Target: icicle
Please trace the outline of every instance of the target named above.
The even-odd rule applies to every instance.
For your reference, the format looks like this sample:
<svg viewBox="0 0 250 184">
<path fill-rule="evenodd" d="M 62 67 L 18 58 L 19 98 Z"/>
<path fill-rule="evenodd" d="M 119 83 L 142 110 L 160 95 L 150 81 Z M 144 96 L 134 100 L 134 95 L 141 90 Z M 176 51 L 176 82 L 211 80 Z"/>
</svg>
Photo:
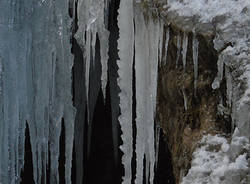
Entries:
<svg viewBox="0 0 250 184">
<path fill-rule="evenodd" d="M 182 53 L 182 58 L 184 71 L 186 71 L 186 57 L 187 51 L 188 41 L 188 37 L 187 33 L 184 32 L 182 44 L 182 50 L 183 48 Z"/>
<path fill-rule="evenodd" d="M 120 36 L 118 40 L 118 44 L 119 54 L 120 61 L 118 61 L 118 68 L 119 66 L 118 73 L 119 75 L 118 84 L 121 90 L 119 94 L 120 100 L 120 106 L 121 114 L 119 117 L 119 121 L 121 126 L 122 134 L 122 138 L 123 144 L 120 148 L 124 154 L 122 158 L 122 162 L 124 166 L 125 173 L 123 179 L 123 184 L 130 184 L 132 176 L 131 166 L 132 154 L 133 152 L 132 129 L 132 72 L 133 61 L 134 49 L 133 44 L 134 46 L 134 33 L 133 10 L 133 0 L 129 0 L 120 2 L 120 7 L 118 11 L 119 15 L 118 16 L 118 24 Z"/>
<path fill-rule="evenodd" d="M 155 146 L 156 144 L 155 148 L 156 146 L 155 151 L 156 149 L 155 154 L 155 166 L 156 170 L 158 167 L 158 163 L 159 149 L 160 135 L 161 128 L 159 124 L 159 123 L 156 124 L 155 137 Z"/>
<path fill-rule="evenodd" d="M 157 86 L 158 72 L 158 62 L 159 64 L 158 56 L 158 52 L 159 50 L 157 42 L 157 38 L 159 38 L 162 29 L 159 23 L 160 22 L 154 22 L 152 21 L 154 20 L 150 21 L 148 29 L 150 41 L 150 45 L 149 70 L 151 74 L 150 83 L 151 88 L 151 92 L 147 99 L 151 98 L 152 102 L 148 101 L 149 111 L 145 116 L 148 120 L 148 139 L 147 141 L 149 149 L 149 161 L 150 165 L 149 170 L 150 168 L 149 174 L 150 172 L 149 183 L 153 184 L 154 177 L 155 161 L 155 155 L 154 126 L 154 121 L 156 109 Z"/>
<path fill-rule="evenodd" d="M 87 31 L 86 49 L 86 58 L 85 63 L 86 61 L 85 66 L 85 82 L 86 90 L 87 102 L 88 114 L 89 112 L 89 101 L 88 103 L 89 99 L 89 80 L 90 68 L 91 52 L 95 52 L 96 51 L 92 50 L 91 43 L 91 32 Z M 88 124 L 90 123 L 88 119 Z"/>
<path fill-rule="evenodd" d="M 232 77 L 229 70 L 229 66 L 228 68 L 226 65 L 225 70 L 226 83 L 227 87 L 227 103 L 229 107 L 232 107 L 232 102 L 233 90 Z"/>
<path fill-rule="evenodd" d="M 223 77 L 224 66 L 224 62 L 225 58 L 224 60 L 224 55 L 220 55 L 217 62 L 217 66 L 218 70 L 217 75 L 212 84 L 212 89 L 218 89 L 220 86 L 220 82 L 222 81 Z"/>
<path fill-rule="evenodd" d="M 149 177 L 149 183 L 152 184 L 154 176 L 155 153 L 154 136 L 154 119 L 156 102 L 157 84 L 157 76 L 159 47 L 158 41 L 161 32 L 161 28 L 159 22 L 153 22 L 153 20 L 149 20 L 147 24 L 139 7 L 136 7 L 135 12 L 135 28 L 141 28 L 139 29 L 135 29 L 135 61 L 136 95 L 136 124 L 137 128 L 136 145 L 136 158 L 137 164 L 136 173 L 136 177 L 135 184 L 142 184 L 143 180 L 143 164 L 144 154 L 146 157 L 146 172 Z"/>
<path fill-rule="evenodd" d="M 197 85 L 198 73 L 198 49 L 199 43 L 196 37 L 195 33 L 193 33 L 192 47 L 193 49 L 193 55 L 194 71 L 194 84 L 195 96 L 196 94 Z"/>
<path fill-rule="evenodd" d="M 160 28 L 159 39 L 158 37 L 159 43 L 158 41 L 159 45 L 158 46 L 159 50 L 158 53 L 159 51 L 159 56 L 158 56 L 160 60 L 159 63 L 160 64 L 162 64 L 163 57 L 162 56 L 163 42 L 163 31 L 164 31 L 163 27 L 163 23 L 160 21 L 159 25 L 160 23 Z"/>
<path fill-rule="evenodd" d="M 187 99 L 188 99 L 184 88 L 183 86 L 182 90 L 184 102 L 184 108 L 186 112 L 188 110 Z"/>
<path fill-rule="evenodd" d="M 166 30 L 166 34 L 165 37 L 166 35 L 165 46 L 165 55 L 164 64 L 168 63 L 167 62 L 167 55 L 168 51 L 169 37 L 170 39 L 169 34 L 169 28 L 168 26 Z"/>
<path fill-rule="evenodd" d="M 151 120 L 146 119 L 145 115 L 148 110 L 146 104 L 146 100 L 145 102 L 143 98 L 147 98 L 149 92 L 150 95 L 150 90 L 145 90 L 145 85 L 149 89 L 149 82 L 150 73 L 148 73 L 149 69 L 147 65 L 149 56 L 149 48 L 148 33 L 146 28 L 146 24 L 143 16 L 141 13 L 139 8 L 135 9 L 135 19 L 134 17 L 135 23 L 135 56 L 136 90 L 136 126 L 137 130 L 136 141 L 136 175 L 135 184 L 143 184 L 143 162 L 145 151 L 145 143 L 147 134 L 146 130 L 148 123 Z M 146 99 L 151 100 L 152 98 Z M 137 29 L 137 27 L 140 28 L 141 29 Z"/>
<path fill-rule="evenodd" d="M 176 65 L 176 69 L 178 66 L 178 62 L 180 57 L 181 49 L 181 36 L 179 32 L 177 35 L 177 52 Z"/>
<path fill-rule="evenodd" d="M 102 88 L 104 99 L 105 101 L 106 95 L 106 88 L 108 77 L 107 79 L 108 65 L 108 58 L 109 42 L 109 32 L 107 30 L 103 30 L 100 34 L 99 38 L 100 38 L 101 55 L 102 74 L 101 78 Z"/>
</svg>

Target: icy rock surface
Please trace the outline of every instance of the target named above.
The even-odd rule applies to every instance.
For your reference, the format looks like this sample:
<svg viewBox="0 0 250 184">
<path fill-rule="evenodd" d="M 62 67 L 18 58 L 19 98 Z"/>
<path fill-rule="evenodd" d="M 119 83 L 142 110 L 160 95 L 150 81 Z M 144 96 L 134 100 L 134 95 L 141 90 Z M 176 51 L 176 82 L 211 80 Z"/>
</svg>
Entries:
<svg viewBox="0 0 250 184">
<path fill-rule="evenodd" d="M 68 1 L 19 1 L 10 1 L 4 0 L 0 2 L 0 7 L 5 7 L 1 10 L 0 17 L 0 51 L 1 81 L 0 106 L 1 110 L 0 115 L 0 157 L 0 183 L 12 184 L 20 182 L 20 172 L 24 165 L 24 135 L 26 124 L 29 126 L 33 159 L 34 177 L 35 183 L 42 183 L 42 178 L 46 178 L 46 169 L 49 159 L 49 151 L 50 149 L 51 174 L 51 183 L 59 183 L 58 171 L 59 141 L 62 120 L 64 119 L 66 140 L 65 144 L 66 148 L 66 152 L 65 177 L 66 183 L 71 183 L 71 167 L 75 111 L 72 105 L 71 84 L 71 79 L 72 57 L 70 53 L 70 46 L 69 39 L 70 32 L 69 28 L 70 22 L 67 12 L 63 10 L 68 9 Z"/>
</svg>

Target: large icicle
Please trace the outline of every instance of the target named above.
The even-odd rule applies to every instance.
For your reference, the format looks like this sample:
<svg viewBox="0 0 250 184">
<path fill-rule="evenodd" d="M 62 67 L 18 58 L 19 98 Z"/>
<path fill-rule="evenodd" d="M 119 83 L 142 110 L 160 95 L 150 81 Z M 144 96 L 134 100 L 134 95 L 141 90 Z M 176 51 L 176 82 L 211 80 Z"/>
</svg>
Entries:
<svg viewBox="0 0 250 184">
<path fill-rule="evenodd" d="M 118 80 L 118 84 L 121 90 L 119 94 L 120 100 L 120 105 L 121 115 L 119 116 L 119 120 L 121 127 L 122 132 L 122 136 L 123 145 L 120 147 L 124 154 L 122 158 L 122 162 L 124 166 L 125 172 L 123 179 L 123 184 L 130 184 L 132 179 L 131 164 L 133 150 L 132 145 L 133 145 L 132 128 L 132 72 L 134 49 L 134 33 L 133 10 L 133 0 L 128 0 L 126 1 L 121 1 L 120 4 L 118 19 L 118 24 L 120 36 L 118 42 L 119 55 L 120 61 L 118 61 L 118 68 L 119 66 L 118 72 L 119 76 Z"/>
<path fill-rule="evenodd" d="M 193 33 L 192 47 L 193 51 L 193 56 L 194 72 L 194 85 L 195 95 L 196 93 L 197 86 L 198 72 L 198 51 L 199 43 L 196 37 L 195 33 Z"/>
<path fill-rule="evenodd" d="M 153 183 L 154 173 L 155 158 L 154 129 L 154 119 L 156 103 L 157 81 L 158 60 L 159 48 L 159 39 L 161 39 L 161 33 L 163 29 L 160 22 L 155 22 L 151 19 L 146 23 L 144 17 L 140 8 L 136 4 L 135 11 L 135 67 L 136 89 L 136 125 L 137 129 L 136 142 L 136 158 L 137 164 L 136 173 L 136 177 L 135 184 L 143 184 L 143 160 L 145 156 L 146 162 L 146 166 L 145 170 L 147 179 L 146 178 L 146 182 Z"/>
<path fill-rule="evenodd" d="M 136 126 L 137 130 L 136 141 L 136 175 L 135 184 L 143 184 L 143 161 L 145 153 L 146 131 L 146 129 L 148 121 L 144 116 L 147 112 L 146 100 L 144 102 L 144 96 L 148 93 L 149 85 L 145 91 L 144 87 L 148 84 L 148 78 L 150 77 L 150 73 L 146 73 L 145 71 L 149 71 L 148 65 L 149 51 L 148 34 L 145 23 L 144 18 L 138 6 L 135 10 L 135 37 L 135 60 L 136 82 Z M 141 29 L 136 29 L 139 27 Z"/>
<path fill-rule="evenodd" d="M 89 0 L 85 1 L 83 0 L 79 0 L 78 5 L 79 24 L 79 28 L 75 36 L 78 41 L 78 43 L 84 47 L 86 52 L 86 72 L 85 76 L 86 80 L 86 93 L 88 97 L 89 89 L 89 74 L 91 58 L 91 51 L 94 59 L 95 55 L 96 34 L 98 34 L 100 41 L 101 58 L 102 70 L 102 78 L 101 76 L 103 94 L 105 99 L 105 95 L 107 80 L 107 73 L 108 51 L 108 41 L 109 33 L 106 28 L 105 21 L 108 0 Z M 86 41 L 84 38 L 86 33 L 87 35 Z"/>
</svg>

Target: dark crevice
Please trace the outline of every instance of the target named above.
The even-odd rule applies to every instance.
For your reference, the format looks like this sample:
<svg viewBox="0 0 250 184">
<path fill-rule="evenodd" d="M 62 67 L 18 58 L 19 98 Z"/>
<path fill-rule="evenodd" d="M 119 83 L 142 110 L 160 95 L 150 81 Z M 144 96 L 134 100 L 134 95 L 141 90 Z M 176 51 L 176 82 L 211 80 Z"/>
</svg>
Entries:
<svg viewBox="0 0 250 184">
<path fill-rule="evenodd" d="M 66 161 L 65 154 L 65 130 L 64 119 L 62 119 L 61 126 L 61 132 L 59 146 L 60 144 L 59 161 L 59 180 L 60 184 L 65 184 L 65 159 Z"/>
<path fill-rule="evenodd" d="M 132 113 L 132 120 L 133 136 L 133 149 L 132 166 L 132 179 L 131 184 L 133 184 L 135 183 L 136 173 L 136 142 L 137 129 L 136 128 L 136 86 L 135 69 L 135 48 L 134 48 L 133 65 L 133 75 L 132 80 L 133 78 L 132 85 L 133 96 Z"/>
<path fill-rule="evenodd" d="M 33 175 L 33 170 L 32 153 L 31 148 L 30 135 L 28 123 L 26 121 L 25 136 L 25 150 L 24 163 L 24 167 L 21 173 L 21 180 L 20 184 L 34 184 Z"/>
<path fill-rule="evenodd" d="M 88 184 L 94 184 L 101 183 L 105 184 L 116 183 L 116 176 L 117 171 L 115 169 L 113 155 L 112 135 L 111 112 L 109 103 L 109 98 L 106 99 L 106 104 L 104 104 L 102 91 L 100 91 L 99 94 L 96 105 L 93 118 L 92 127 L 91 148 L 90 157 L 87 163 L 86 174 L 87 175 L 86 179 Z"/>
<path fill-rule="evenodd" d="M 118 129 L 117 134 L 112 134 L 115 139 L 116 136 L 118 146 L 117 149 L 113 147 L 114 151 L 114 155 L 119 158 L 115 161 L 115 179 L 116 177 L 114 184 L 118 184 L 122 183 L 122 176 L 124 176 L 124 168 L 121 162 L 121 160 L 123 153 L 118 147 L 123 144 L 122 142 L 121 135 L 122 134 L 120 125 L 118 121 L 118 117 L 120 113 L 119 104 L 119 99 L 118 94 L 120 91 L 119 87 L 116 81 L 117 81 L 118 77 L 118 71 L 117 60 L 119 59 L 118 52 L 118 41 L 117 43 L 119 36 L 118 19 L 118 11 L 120 3 L 120 0 L 111 0 L 109 4 L 108 23 L 108 29 L 110 33 L 109 40 L 109 49 L 108 56 L 109 54 L 108 66 L 108 75 L 109 81 L 108 79 L 107 94 L 109 94 L 110 95 L 106 97 L 110 99 L 110 103 L 112 97 L 112 104 L 114 105 L 113 109 L 112 120 L 113 121 L 117 123 L 113 126 L 113 129 Z M 113 138 L 113 142 L 116 143 L 115 141 Z M 111 103 L 110 106 L 111 111 L 111 107 Z M 109 90 L 114 90 L 112 91 Z"/>
<path fill-rule="evenodd" d="M 160 132 L 159 146 L 158 161 L 158 166 L 156 169 L 154 181 L 154 184 L 174 184 L 176 183 L 174 178 L 172 160 L 172 156 L 169 150 L 166 142 L 164 136 L 162 129 Z"/>
</svg>

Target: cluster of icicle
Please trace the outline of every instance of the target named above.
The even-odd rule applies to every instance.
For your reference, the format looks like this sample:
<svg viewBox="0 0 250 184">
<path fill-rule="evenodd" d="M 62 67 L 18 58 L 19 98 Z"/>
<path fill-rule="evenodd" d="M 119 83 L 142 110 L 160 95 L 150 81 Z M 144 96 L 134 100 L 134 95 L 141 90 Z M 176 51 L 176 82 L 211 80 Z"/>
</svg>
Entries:
<svg viewBox="0 0 250 184">
<path fill-rule="evenodd" d="M 119 95 L 120 99 L 120 105 L 121 113 L 119 120 L 121 126 L 123 145 L 120 147 L 124 154 L 122 160 L 125 170 L 125 175 L 123 178 L 123 184 L 130 184 L 132 180 L 131 164 L 133 151 L 132 120 L 132 83 L 133 61 L 135 66 L 136 110 L 136 127 L 137 131 L 136 140 L 136 175 L 135 184 L 143 184 L 143 177 L 144 157 L 146 161 L 145 167 L 146 175 L 146 183 L 153 183 L 155 158 L 154 131 L 154 118 L 156 103 L 157 79 L 157 75 L 159 50 L 159 43 L 161 39 L 163 28 L 161 22 L 150 19 L 146 22 L 138 4 L 134 6 L 132 0 L 127 1 L 121 1 L 120 6 L 118 20 L 118 24 L 120 31 L 118 43 L 119 55 L 120 59 L 118 63 L 119 68 L 118 72 L 119 76 L 118 83 L 120 87 L 121 91 Z"/>
<path fill-rule="evenodd" d="M 73 106 L 71 90 L 72 86 L 71 72 L 74 58 L 71 54 L 70 35 L 70 19 L 68 13 L 68 0 L 57 1 L 51 0 L 27 0 L 23 1 L 13 0 L 1 0 L 0 5 L 0 136 L 0 184 L 13 184 L 20 183 L 20 173 L 24 166 L 24 148 L 26 123 L 29 127 L 32 152 L 34 179 L 36 184 L 46 183 L 47 166 L 50 158 L 50 183 L 56 184 L 60 183 L 58 171 L 59 145 L 62 124 L 64 121 L 65 131 L 65 180 L 67 184 L 71 184 L 71 169 L 73 145 L 73 140 L 75 135 L 76 167 L 76 183 L 82 183 L 83 163 L 83 135 L 84 125 L 75 123 L 75 110 Z M 155 150 L 159 145 L 154 142 L 154 120 L 156 105 L 158 61 L 162 53 L 162 45 L 163 25 L 160 20 L 146 19 L 139 5 L 132 0 L 121 0 L 118 14 L 119 37 L 118 42 L 119 58 L 117 62 L 118 68 L 118 80 L 110 75 L 111 100 L 115 156 L 117 160 L 118 138 L 117 116 L 120 108 L 120 115 L 118 119 L 121 127 L 123 144 L 120 148 L 123 152 L 122 162 L 124 166 L 125 172 L 123 179 L 123 184 L 130 184 L 132 180 L 132 166 L 131 166 L 133 151 L 136 151 L 136 184 L 143 184 L 143 170 L 145 158 L 146 183 L 153 184 L 155 161 Z M 98 88 L 97 75 L 101 74 L 101 86 L 105 98 L 108 71 L 108 67 L 109 33 L 107 29 L 108 25 L 109 0 L 70 0 L 73 11 L 73 20 L 78 19 L 78 30 L 74 36 L 81 47 L 83 54 L 84 70 L 83 74 L 85 94 L 83 98 L 87 103 L 88 143 L 88 151 L 90 150 L 91 126 L 95 104 L 98 94 Z M 133 138 L 132 111 L 133 95 L 136 97 L 136 150 L 133 150 Z M 198 75 L 198 42 L 194 36 L 193 42 L 195 79 Z M 183 64 L 185 69 L 188 37 L 184 34 L 183 41 Z M 135 72 L 135 82 L 136 94 L 133 93 L 133 65 Z M 169 30 L 167 30 L 165 50 L 167 50 L 169 38 Z M 179 36 L 178 41 L 178 59 L 180 55 L 181 40 Z M 100 52 L 96 58 L 97 39 L 99 42 Z M 121 90 L 113 90 L 116 82 Z M 73 9 L 77 2 L 77 12 Z M 120 97 L 119 101 L 115 99 L 116 95 Z M 156 136 L 159 140 L 159 128 Z M 100 59 L 101 67 L 96 61 Z"/>
<path fill-rule="evenodd" d="M 177 35 L 177 42 L 176 44 L 177 48 L 176 67 L 177 69 L 178 65 L 178 62 L 180 58 L 180 57 L 182 53 L 182 61 L 184 73 L 186 71 L 186 67 L 187 63 L 186 59 L 187 57 L 188 39 L 188 35 L 185 31 L 183 34 L 183 36 L 182 37 L 180 31 Z M 196 35 L 195 30 L 193 30 L 192 45 L 192 54 L 193 60 L 194 80 L 194 92 L 196 96 L 197 83 L 198 77 L 198 54 L 199 42 Z M 165 33 L 165 48 L 164 46 L 165 51 L 165 55 L 163 59 L 162 60 L 162 65 L 166 65 L 168 59 L 167 58 L 168 48 L 170 37 L 170 31 L 168 26 Z M 184 107 L 186 111 L 188 109 L 187 98 L 187 96 L 184 87 L 180 90 L 182 90 L 184 101 Z M 221 81 L 222 79 L 222 77 L 218 77 L 220 78 Z M 221 70 L 219 69 L 218 69 L 219 71 Z"/>
<path fill-rule="evenodd" d="M 46 182 L 46 170 L 50 158 L 51 165 L 50 172 L 50 183 L 59 183 L 58 168 L 59 146 L 59 141 L 61 130 L 61 124 L 64 119 L 65 126 L 66 145 L 66 152 L 65 175 L 66 183 L 70 183 L 71 175 L 71 167 L 75 109 L 72 104 L 71 85 L 71 71 L 73 58 L 70 52 L 70 20 L 68 14 L 68 0 L 59 1 L 45 0 L 26 0 L 22 1 L 16 0 L 0 0 L 0 64 L 1 68 L 0 73 L 0 142 L 0 184 L 15 184 L 20 182 L 20 174 L 21 170 L 24 166 L 24 155 L 25 129 L 27 124 L 30 131 L 33 165 L 34 180 L 36 184 L 42 183 L 42 180 Z"/>
</svg>

